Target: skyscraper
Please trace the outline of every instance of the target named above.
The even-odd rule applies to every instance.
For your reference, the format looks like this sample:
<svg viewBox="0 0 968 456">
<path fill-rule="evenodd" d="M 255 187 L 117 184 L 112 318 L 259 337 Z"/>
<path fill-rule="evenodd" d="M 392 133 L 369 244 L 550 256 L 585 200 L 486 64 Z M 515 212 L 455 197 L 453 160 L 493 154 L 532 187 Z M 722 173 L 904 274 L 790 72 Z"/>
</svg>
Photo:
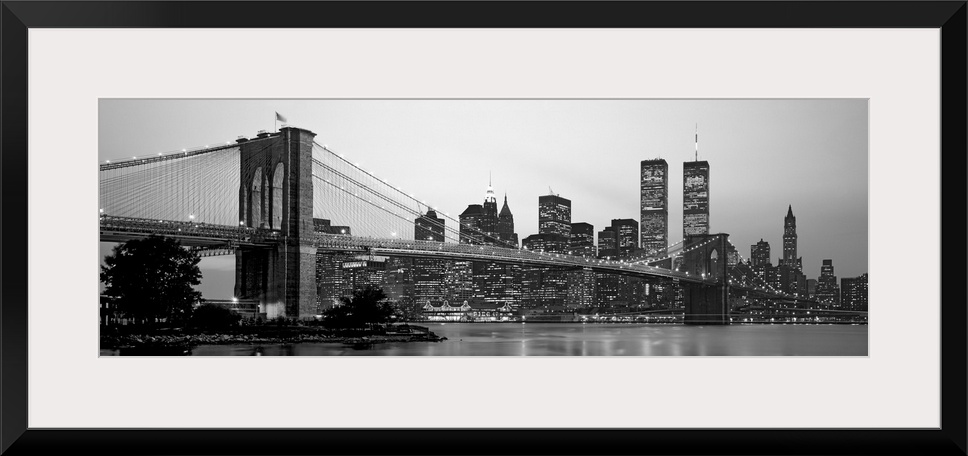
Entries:
<svg viewBox="0 0 968 456">
<path fill-rule="evenodd" d="M 459 215 L 460 229 L 459 242 L 463 244 L 483 244 L 484 240 L 482 228 L 483 210 L 482 205 L 476 204 L 471 204 Z"/>
<path fill-rule="evenodd" d="M 413 281 L 413 297 L 414 303 L 418 309 L 428 303 L 437 303 L 443 300 L 445 296 L 445 261 L 437 258 L 418 258 L 412 260 L 411 276 Z M 415 220 L 415 239 L 428 241 L 445 242 L 445 220 L 438 217 L 435 211 L 428 208 L 428 212 Z"/>
<path fill-rule="evenodd" d="M 498 217 L 497 233 L 499 238 L 506 243 L 509 247 L 518 248 L 519 244 L 518 235 L 514 231 L 514 225 L 513 216 L 509 208 L 506 194 L 504 198 L 504 203 Z"/>
<path fill-rule="evenodd" d="M 668 163 L 663 159 L 641 160 L 640 195 L 641 247 L 648 256 L 664 256 L 668 245 Z"/>
<path fill-rule="evenodd" d="M 793 214 L 792 205 L 788 208 L 788 212 L 784 219 L 783 250 L 783 258 L 779 260 L 779 264 L 777 269 L 779 278 L 779 284 L 781 291 L 788 293 L 806 296 L 807 292 L 806 285 L 806 277 L 802 271 L 802 259 L 797 256 L 797 242 L 796 219 Z"/>
<path fill-rule="evenodd" d="M 426 240 L 440 242 L 444 242 L 445 222 L 444 218 L 439 218 L 434 210 L 428 208 L 427 214 L 418 217 L 415 221 L 415 231 L 414 240 Z"/>
<path fill-rule="evenodd" d="M 482 216 L 480 224 L 481 230 L 490 237 L 495 237 L 498 230 L 498 212 L 497 208 L 496 197 L 490 182 L 489 182 L 482 207 Z"/>
<path fill-rule="evenodd" d="M 817 281 L 815 296 L 816 300 L 825 308 L 839 308 L 839 289 L 831 259 L 824 259 L 821 268 L 821 273 Z"/>
<path fill-rule="evenodd" d="M 709 198 L 710 194 L 709 183 L 709 175 L 710 169 L 707 161 L 696 161 L 694 162 L 684 162 L 683 167 L 683 237 L 691 235 L 709 235 L 710 222 L 709 215 Z"/>
<path fill-rule="evenodd" d="M 841 308 L 847 310 L 864 311 L 868 311 L 868 274 L 864 272 L 861 276 L 853 278 L 841 278 Z"/>
<path fill-rule="evenodd" d="M 770 244 L 761 238 L 761 240 L 756 244 L 751 246 L 751 262 L 753 267 L 771 264 Z"/>
<path fill-rule="evenodd" d="M 616 245 L 618 256 L 623 257 L 629 257 L 637 247 L 639 237 L 638 232 L 639 225 L 634 219 L 612 219 L 612 228 L 616 235 Z"/>
<path fill-rule="evenodd" d="M 780 265 L 786 265 L 801 269 L 797 252 L 797 241 L 796 218 L 792 212 L 792 204 L 788 208 L 788 212 L 784 219 L 783 250 L 783 258 L 780 262 Z"/>
<path fill-rule="evenodd" d="M 618 256 L 617 240 L 617 236 L 613 226 L 605 227 L 605 228 L 598 233 L 598 258 L 614 258 Z"/>
<path fill-rule="evenodd" d="M 594 230 L 593 225 L 583 222 L 571 223 L 570 252 L 572 255 L 588 257 L 594 257 L 596 253 L 594 238 Z"/>
<path fill-rule="evenodd" d="M 708 235 L 710 227 L 709 208 L 709 199 L 710 195 L 709 180 L 710 168 L 708 162 L 698 160 L 698 126 L 697 124 L 695 139 L 695 162 L 684 162 L 683 167 L 683 238 L 690 235 Z"/>
<path fill-rule="evenodd" d="M 547 195 L 543 196 L 539 196 L 539 205 L 538 209 L 539 215 L 539 234 L 556 233 L 567 237 L 570 235 L 571 213 L 571 201 L 556 195 Z"/>
</svg>

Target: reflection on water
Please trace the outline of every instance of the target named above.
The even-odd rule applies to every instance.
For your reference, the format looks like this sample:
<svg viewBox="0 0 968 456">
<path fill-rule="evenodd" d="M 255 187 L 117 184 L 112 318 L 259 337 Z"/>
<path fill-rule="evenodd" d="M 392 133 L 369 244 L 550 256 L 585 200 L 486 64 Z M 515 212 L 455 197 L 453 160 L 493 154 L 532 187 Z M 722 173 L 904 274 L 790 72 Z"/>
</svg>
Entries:
<svg viewBox="0 0 968 456">
<path fill-rule="evenodd" d="M 549 323 L 510 324 L 506 323 L 426 323 L 431 331 L 449 340 L 441 342 L 415 342 L 381 343 L 364 346 L 354 346 L 335 343 L 309 343 L 289 345 L 203 345 L 191 349 L 191 356 L 325 356 L 338 355 L 361 356 L 379 355 L 400 356 L 773 356 L 795 355 L 816 356 L 866 356 L 868 352 L 868 325 L 755 325 L 699 326 Z M 102 350 L 101 355 L 128 355 L 116 350 Z"/>
</svg>

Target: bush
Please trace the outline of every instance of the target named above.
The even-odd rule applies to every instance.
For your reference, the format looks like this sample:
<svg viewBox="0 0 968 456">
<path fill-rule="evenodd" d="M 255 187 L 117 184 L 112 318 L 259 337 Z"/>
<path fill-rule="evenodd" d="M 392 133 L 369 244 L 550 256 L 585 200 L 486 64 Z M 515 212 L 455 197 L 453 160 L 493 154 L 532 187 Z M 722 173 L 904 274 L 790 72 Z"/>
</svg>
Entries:
<svg viewBox="0 0 968 456">
<path fill-rule="evenodd" d="M 203 304 L 195 309 L 189 321 L 189 327 L 197 329 L 208 330 L 217 330 L 231 328 L 239 325 L 241 317 L 225 307 L 213 304 Z"/>
</svg>

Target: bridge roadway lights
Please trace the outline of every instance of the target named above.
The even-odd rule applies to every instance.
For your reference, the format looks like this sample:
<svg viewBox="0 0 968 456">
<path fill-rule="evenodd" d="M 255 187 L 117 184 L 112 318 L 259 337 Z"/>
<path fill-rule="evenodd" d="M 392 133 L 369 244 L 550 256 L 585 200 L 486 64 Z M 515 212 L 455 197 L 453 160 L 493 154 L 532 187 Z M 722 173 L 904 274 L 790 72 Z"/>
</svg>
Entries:
<svg viewBox="0 0 968 456">
<path fill-rule="evenodd" d="M 691 274 L 715 280 L 715 284 L 681 282 L 685 310 L 683 323 L 691 325 L 726 325 L 730 324 L 728 299 L 727 250 L 728 234 L 720 234 L 687 236 L 684 241 L 683 250 L 682 270 Z"/>
</svg>

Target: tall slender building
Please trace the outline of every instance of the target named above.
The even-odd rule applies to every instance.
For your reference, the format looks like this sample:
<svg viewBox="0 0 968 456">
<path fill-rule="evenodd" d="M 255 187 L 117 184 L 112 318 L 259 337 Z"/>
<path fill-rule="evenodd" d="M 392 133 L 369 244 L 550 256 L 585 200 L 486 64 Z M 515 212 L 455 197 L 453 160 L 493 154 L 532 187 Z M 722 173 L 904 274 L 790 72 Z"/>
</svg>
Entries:
<svg viewBox="0 0 968 456">
<path fill-rule="evenodd" d="M 784 219 L 783 250 L 783 257 L 779 261 L 778 269 L 779 279 L 779 284 L 782 291 L 793 294 L 806 295 L 806 277 L 802 271 L 802 259 L 797 256 L 797 240 L 796 219 L 792 212 L 792 205 L 788 208 L 788 212 Z"/>
<path fill-rule="evenodd" d="M 640 199 L 641 247 L 648 256 L 664 256 L 668 245 L 668 163 L 663 159 L 641 160 Z"/>
<path fill-rule="evenodd" d="M 445 299 L 445 260 L 434 258 L 418 258 L 411 260 L 411 267 L 409 274 L 413 283 L 412 298 L 417 308 L 430 303 L 436 303 Z M 415 240 L 445 242 L 445 220 L 438 217 L 435 211 L 429 208 L 426 214 L 415 219 Z"/>
<path fill-rule="evenodd" d="M 698 161 L 698 127 L 697 125 L 695 142 L 696 146 L 695 162 L 684 162 L 683 167 L 683 237 L 691 235 L 709 235 L 710 224 L 709 207 L 710 187 L 709 183 L 710 169 L 708 161 Z"/>
<path fill-rule="evenodd" d="M 799 260 L 797 254 L 797 242 L 796 219 L 792 212 L 792 204 L 788 208 L 788 212 L 784 219 L 783 250 L 783 258 L 780 264 L 786 265 L 800 269 L 799 264 Z"/>
<path fill-rule="evenodd" d="M 539 205 L 538 209 L 539 215 L 539 234 L 554 233 L 562 235 L 566 237 L 570 236 L 571 220 L 571 201 L 554 194 L 550 194 L 543 196 L 539 196 Z"/>
<path fill-rule="evenodd" d="M 495 237 L 498 230 L 498 213 L 496 197 L 490 182 L 489 182 L 482 207 L 482 217 L 480 225 L 482 231 L 490 237 Z"/>
<path fill-rule="evenodd" d="M 507 246 L 514 248 L 518 248 L 519 244 L 518 234 L 514 232 L 514 225 L 513 216 L 509 208 L 507 200 L 507 195 L 505 194 L 503 206 L 499 214 L 497 228 L 498 237 L 507 244 Z"/>
</svg>

